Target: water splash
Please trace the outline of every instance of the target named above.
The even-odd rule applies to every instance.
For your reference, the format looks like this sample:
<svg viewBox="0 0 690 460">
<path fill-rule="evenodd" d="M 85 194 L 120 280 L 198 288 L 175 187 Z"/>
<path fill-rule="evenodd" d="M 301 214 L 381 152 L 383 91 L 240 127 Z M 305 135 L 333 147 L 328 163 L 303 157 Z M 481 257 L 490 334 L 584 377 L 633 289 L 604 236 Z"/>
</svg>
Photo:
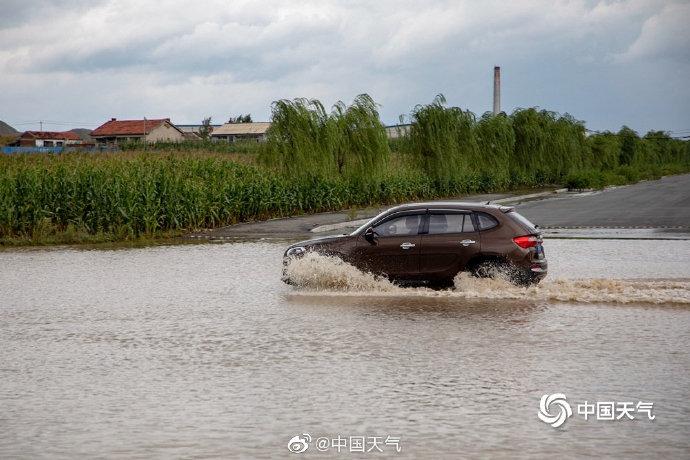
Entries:
<svg viewBox="0 0 690 460">
<path fill-rule="evenodd" d="M 287 268 L 287 274 L 301 294 L 333 295 L 410 296 L 445 297 L 473 299 L 545 301 L 578 303 L 651 304 L 671 304 L 690 305 L 690 280 L 684 279 L 659 280 L 615 279 L 565 279 L 545 280 L 536 286 L 524 287 L 515 286 L 504 278 L 476 278 L 466 273 L 460 273 L 454 280 L 454 289 L 438 291 L 426 288 L 405 288 L 397 286 L 386 279 L 362 271 L 336 257 L 325 256 L 310 252 L 303 257 L 292 261 Z"/>
<path fill-rule="evenodd" d="M 287 268 L 287 274 L 293 284 L 301 288 L 322 291 L 327 290 L 347 292 L 397 292 L 402 289 L 384 278 L 363 272 L 339 258 L 310 252 L 299 258 L 293 259 Z"/>
</svg>

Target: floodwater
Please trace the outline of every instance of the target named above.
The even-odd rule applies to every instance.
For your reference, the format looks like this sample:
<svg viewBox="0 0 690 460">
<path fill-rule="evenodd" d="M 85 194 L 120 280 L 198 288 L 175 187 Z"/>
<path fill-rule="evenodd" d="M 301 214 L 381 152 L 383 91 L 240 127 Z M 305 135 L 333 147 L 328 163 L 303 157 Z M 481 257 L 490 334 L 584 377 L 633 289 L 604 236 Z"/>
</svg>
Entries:
<svg viewBox="0 0 690 460">
<path fill-rule="evenodd" d="M 75 457 L 132 458 L 211 457 L 274 458 L 289 455 L 288 442 L 295 435 L 310 434 L 312 441 L 303 456 L 338 455 L 331 439 L 346 438 L 342 457 L 473 458 L 645 457 L 688 458 L 690 449 L 690 241 L 545 240 L 550 275 L 539 288 L 521 289 L 496 281 L 458 277 L 456 291 L 401 289 L 320 257 L 291 268 L 310 285 L 300 290 L 280 283 L 282 245 L 270 242 L 173 246 L 113 250 L 37 249 L 0 251 L 0 458 Z M 577 405 L 585 402 L 653 403 L 654 421 L 642 411 L 612 422 L 578 414 Z M 572 416 L 556 429 L 537 418 L 542 394 L 563 393 L 572 407 Z M 364 436 L 365 450 L 376 444 L 384 453 L 350 453 L 350 437 Z M 315 440 L 329 438 L 328 451 L 318 452 Z M 564 406 L 548 407 L 552 415 Z"/>
</svg>

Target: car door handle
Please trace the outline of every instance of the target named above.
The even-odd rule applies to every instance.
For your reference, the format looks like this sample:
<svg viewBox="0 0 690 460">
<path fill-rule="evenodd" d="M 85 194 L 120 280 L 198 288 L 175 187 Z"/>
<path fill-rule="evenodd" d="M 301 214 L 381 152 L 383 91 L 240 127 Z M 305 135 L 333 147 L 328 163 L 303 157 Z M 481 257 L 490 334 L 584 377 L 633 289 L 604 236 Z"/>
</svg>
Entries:
<svg viewBox="0 0 690 460">
<path fill-rule="evenodd" d="M 461 245 L 465 246 L 465 247 L 470 245 L 471 244 L 475 244 L 476 242 L 476 241 L 468 239 L 465 239 L 460 242 Z"/>
<path fill-rule="evenodd" d="M 405 242 L 400 245 L 400 247 L 404 250 L 406 250 L 415 247 L 415 243 Z"/>
</svg>

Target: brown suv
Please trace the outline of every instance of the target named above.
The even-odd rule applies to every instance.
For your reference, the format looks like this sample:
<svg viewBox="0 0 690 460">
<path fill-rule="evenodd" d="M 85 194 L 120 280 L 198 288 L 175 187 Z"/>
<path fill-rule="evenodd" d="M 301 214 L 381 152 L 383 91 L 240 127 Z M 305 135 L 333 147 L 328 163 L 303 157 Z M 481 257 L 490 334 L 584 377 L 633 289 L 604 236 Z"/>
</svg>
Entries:
<svg viewBox="0 0 690 460">
<path fill-rule="evenodd" d="M 421 282 L 434 285 L 452 285 L 453 278 L 461 271 L 468 271 L 480 277 L 492 276 L 498 272 L 504 273 L 515 283 L 524 285 L 538 282 L 546 276 L 547 266 L 541 236 L 535 225 L 515 211 L 512 207 L 456 202 L 435 202 L 400 205 L 378 215 L 349 235 L 327 237 L 297 243 L 288 248 L 283 258 L 286 266 L 292 257 L 299 257 L 309 251 L 337 256 L 362 270 L 385 276 L 396 282 Z M 291 283 L 285 271 L 283 281 Z"/>
</svg>

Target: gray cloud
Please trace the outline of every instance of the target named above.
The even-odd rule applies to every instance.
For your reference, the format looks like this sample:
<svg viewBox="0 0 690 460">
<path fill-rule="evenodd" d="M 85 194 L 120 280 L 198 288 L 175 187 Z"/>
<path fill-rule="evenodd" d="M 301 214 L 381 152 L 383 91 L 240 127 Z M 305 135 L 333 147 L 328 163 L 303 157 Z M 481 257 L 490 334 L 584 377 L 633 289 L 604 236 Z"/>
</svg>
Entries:
<svg viewBox="0 0 690 460">
<path fill-rule="evenodd" d="M 645 20 L 640 34 L 627 50 L 618 57 L 623 61 L 632 61 L 640 59 L 666 59 L 690 62 L 690 27 L 688 27 L 688 19 L 690 19 L 690 3 L 673 3 L 664 6 L 661 10 Z"/>
<path fill-rule="evenodd" d="M 38 17 L 49 18 L 57 15 L 61 15 L 68 11 L 77 11 L 102 4 L 105 0 L 4 0 L 0 6 L 0 27 L 7 27 L 25 23 L 34 20 Z"/>
<path fill-rule="evenodd" d="M 626 123 L 641 130 L 690 128 L 690 89 L 680 76 L 689 69 L 688 3 L 647 0 L 554 2 L 543 0 L 512 2 L 433 1 L 422 3 L 410 1 L 315 1 L 294 2 L 244 0 L 232 1 L 213 0 L 193 5 L 181 0 L 158 1 L 112 0 L 95 3 L 78 1 L 13 2 L 3 8 L 10 11 L 0 23 L 0 83 L 5 90 L 0 96 L 0 120 L 52 119 L 98 121 L 114 116 L 170 116 L 178 122 L 196 121 L 211 113 L 219 121 L 230 114 L 252 112 L 259 118 L 268 118 L 271 101 L 286 97 L 319 97 L 329 104 L 367 91 L 381 104 L 384 121 L 396 121 L 397 116 L 443 92 L 451 102 L 481 113 L 490 107 L 492 66 L 499 63 L 504 69 L 504 108 L 536 106 L 572 113 L 597 129 L 615 129 Z M 35 7 L 50 10 L 50 20 L 26 13 Z"/>
</svg>

